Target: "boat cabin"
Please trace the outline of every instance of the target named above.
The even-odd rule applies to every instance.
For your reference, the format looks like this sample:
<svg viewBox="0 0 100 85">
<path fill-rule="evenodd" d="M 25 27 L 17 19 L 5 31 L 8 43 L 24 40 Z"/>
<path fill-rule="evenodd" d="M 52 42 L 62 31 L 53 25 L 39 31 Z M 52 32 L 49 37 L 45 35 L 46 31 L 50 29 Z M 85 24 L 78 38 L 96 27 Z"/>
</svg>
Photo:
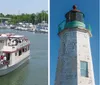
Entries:
<svg viewBox="0 0 100 85">
<path fill-rule="evenodd" d="M 8 68 L 8 66 L 13 65 L 18 62 L 25 57 L 23 56 L 26 55 L 29 50 L 29 47 L 30 43 L 28 39 L 23 36 L 15 35 L 11 34 L 13 35 L 9 34 L 11 35 L 3 34 L 1 35 L 0 36 L 0 68 L 5 67 L 3 66 L 7 66 Z"/>
</svg>

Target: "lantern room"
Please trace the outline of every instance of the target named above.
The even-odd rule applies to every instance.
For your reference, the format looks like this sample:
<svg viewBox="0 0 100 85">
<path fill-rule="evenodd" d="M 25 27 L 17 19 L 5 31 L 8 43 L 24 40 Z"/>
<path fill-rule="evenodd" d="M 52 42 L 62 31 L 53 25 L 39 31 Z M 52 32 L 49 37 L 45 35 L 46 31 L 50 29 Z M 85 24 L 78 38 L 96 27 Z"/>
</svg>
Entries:
<svg viewBox="0 0 100 85">
<path fill-rule="evenodd" d="M 81 12 L 79 11 L 81 10 L 77 10 L 77 6 L 75 5 L 73 5 L 73 10 L 72 10 L 65 14 L 66 22 L 77 21 L 84 22 L 84 14 Z"/>
<path fill-rule="evenodd" d="M 65 20 L 58 25 L 58 33 L 65 29 L 68 29 L 79 28 L 83 29 L 86 28 L 85 24 L 84 23 L 84 19 L 85 15 L 79 10 L 78 10 L 76 5 L 73 5 L 73 9 L 66 13 L 65 16 L 66 20 Z"/>
</svg>

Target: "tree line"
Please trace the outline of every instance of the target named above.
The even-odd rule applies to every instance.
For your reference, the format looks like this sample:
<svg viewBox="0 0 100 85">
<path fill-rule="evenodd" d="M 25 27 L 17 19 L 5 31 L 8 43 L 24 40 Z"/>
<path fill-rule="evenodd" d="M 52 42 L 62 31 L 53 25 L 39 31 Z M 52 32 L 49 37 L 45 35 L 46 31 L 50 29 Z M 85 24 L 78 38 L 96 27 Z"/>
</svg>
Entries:
<svg viewBox="0 0 100 85">
<path fill-rule="evenodd" d="M 0 13 L 0 17 L 5 17 L 10 18 L 12 19 L 8 20 L 8 23 L 11 24 L 17 24 L 19 22 L 23 22 L 35 24 L 40 23 L 43 21 L 46 21 L 48 24 L 48 13 L 47 12 L 49 11 L 44 11 L 44 10 L 38 13 L 26 14 L 24 14 L 24 13 L 16 15 L 13 14 L 9 14 L 5 15 L 2 13 Z"/>
</svg>

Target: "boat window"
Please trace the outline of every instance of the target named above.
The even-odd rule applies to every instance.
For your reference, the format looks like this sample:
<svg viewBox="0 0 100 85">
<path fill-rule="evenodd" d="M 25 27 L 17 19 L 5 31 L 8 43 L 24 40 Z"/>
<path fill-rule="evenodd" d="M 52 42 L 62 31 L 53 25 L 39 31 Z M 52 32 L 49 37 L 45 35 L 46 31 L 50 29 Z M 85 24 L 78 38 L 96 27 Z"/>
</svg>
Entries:
<svg viewBox="0 0 100 85">
<path fill-rule="evenodd" d="M 24 48 L 22 48 L 22 52 L 24 52 Z"/>
<path fill-rule="evenodd" d="M 28 51 L 30 48 L 30 46 L 28 46 Z"/>
<path fill-rule="evenodd" d="M 28 50 L 26 45 L 26 52 Z"/>
<path fill-rule="evenodd" d="M 5 46 L 7 46 L 7 39 L 5 42 Z"/>
<path fill-rule="evenodd" d="M 19 56 L 23 53 L 21 52 L 23 51 L 19 50 Z"/>
<path fill-rule="evenodd" d="M 27 47 L 27 50 L 29 50 L 29 44 Z"/>
<path fill-rule="evenodd" d="M 15 56 L 17 56 L 17 52 L 15 52 Z"/>
<path fill-rule="evenodd" d="M 19 43 L 21 43 L 21 40 L 19 40 Z"/>
<path fill-rule="evenodd" d="M 24 47 L 25 52 L 27 52 L 27 47 Z"/>
<path fill-rule="evenodd" d="M 4 43 L 4 40 L 0 40 L 0 43 Z"/>
<path fill-rule="evenodd" d="M 10 59 L 10 53 L 6 53 L 7 61 L 11 60 Z"/>
</svg>

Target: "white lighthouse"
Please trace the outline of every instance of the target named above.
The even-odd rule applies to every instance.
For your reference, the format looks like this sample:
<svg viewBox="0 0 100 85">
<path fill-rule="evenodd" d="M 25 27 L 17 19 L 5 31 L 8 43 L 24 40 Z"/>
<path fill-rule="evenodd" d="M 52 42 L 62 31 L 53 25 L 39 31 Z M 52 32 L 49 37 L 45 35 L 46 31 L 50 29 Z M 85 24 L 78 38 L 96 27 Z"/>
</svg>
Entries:
<svg viewBox="0 0 100 85">
<path fill-rule="evenodd" d="M 74 5 L 72 10 L 65 14 L 67 15 L 65 15 L 66 19 L 65 24 L 64 22 L 60 24 L 58 31 L 59 31 L 58 34 L 60 38 L 60 48 L 59 52 L 58 61 L 56 72 L 56 74 L 55 85 L 95 85 L 94 77 L 93 66 L 91 51 L 90 43 L 91 31 L 88 29 L 86 27 L 84 23 L 84 14 L 78 10 L 77 9 L 76 5 Z M 62 26 L 63 24 L 63 28 Z"/>
</svg>

